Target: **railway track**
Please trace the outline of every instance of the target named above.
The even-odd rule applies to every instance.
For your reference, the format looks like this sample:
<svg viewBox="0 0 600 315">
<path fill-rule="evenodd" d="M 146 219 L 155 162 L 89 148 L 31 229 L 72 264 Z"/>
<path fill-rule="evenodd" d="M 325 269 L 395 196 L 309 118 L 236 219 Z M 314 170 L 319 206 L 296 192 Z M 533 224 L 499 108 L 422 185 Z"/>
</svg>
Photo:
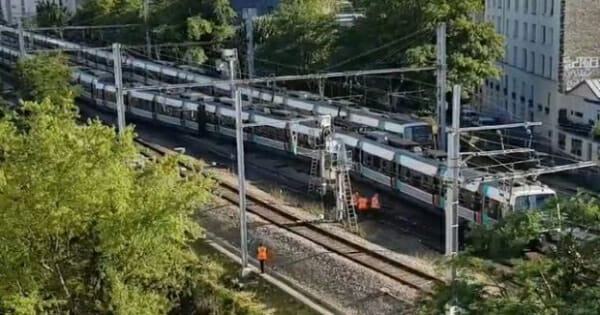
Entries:
<svg viewBox="0 0 600 315">
<path fill-rule="evenodd" d="M 443 279 L 388 257 L 381 252 L 372 250 L 356 242 L 344 238 L 313 223 L 304 221 L 293 214 L 251 193 L 247 193 L 247 210 L 272 224 L 304 238 L 324 248 L 330 252 L 343 257 L 407 286 L 426 294 L 431 294 L 434 285 L 443 283 Z M 237 186 L 219 180 L 221 197 L 234 205 L 238 205 L 238 191 Z M 141 139 L 136 139 L 136 142 L 156 155 L 163 156 L 174 152 L 161 146 L 153 144 Z M 181 167 L 189 169 L 189 166 L 182 162 Z"/>
</svg>

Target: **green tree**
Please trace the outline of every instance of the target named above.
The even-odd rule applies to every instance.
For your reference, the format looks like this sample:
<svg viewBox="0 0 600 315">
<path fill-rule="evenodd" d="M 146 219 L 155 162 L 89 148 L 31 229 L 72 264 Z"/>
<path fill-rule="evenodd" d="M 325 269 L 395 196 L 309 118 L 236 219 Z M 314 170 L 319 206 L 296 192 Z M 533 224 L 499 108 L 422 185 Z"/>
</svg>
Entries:
<svg viewBox="0 0 600 315">
<path fill-rule="evenodd" d="M 448 77 L 450 83 L 459 83 L 468 91 L 473 91 L 487 78 L 500 76 L 500 72 L 495 63 L 502 58 L 504 51 L 502 37 L 496 34 L 492 24 L 480 22 L 474 17 L 483 13 L 483 1 L 475 0 L 371 0 L 361 1 L 359 5 L 365 10 L 365 18 L 358 20 L 355 26 L 347 31 L 341 36 L 339 52 L 336 59 L 341 60 L 331 63 L 337 67 L 347 67 L 351 68 L 369 66 L 379 64 L 388 66 L 431 65 L 435 63 L 435 30 L 437 23 L 447 22 L 447 51 L 449 72 Z M 433 81 L 430 75 L 428 81 Z"/>
<path fill-rule="evenodd" d="M 545 210 L 541 212 L 516 214 L 493 227 L 476 227 L 472 236 L 473 242 L 461 257 L 453 262 L 459 268 L 459 280 L 454 288 L 458 303 L 464 314 L 564 314 L 569 315 L 600 314 L 600 306 L 597 302 L 600 297 L 600 240 L 597 235 L 600 224 L 600 201 L 594 197 L 586 195 L 579 195 L 562 201 L 561 215 L 557 216 L 556 210 Z M 421 314 L 433 314 L 442 313 L 445 306 L 452 298 L 453 286 L 440 286 L 432 298 L 424 301 L 421 310 Z M 534 246 L 544 248 L 544 254 L 525 254 Z M 539 239 L 551 239 L 554 241 L 540 243 Z M 583 236 L 582 232 L 591 233 Z"/>
<path fill-rule="evenodd" d="M 234 21 L 237 15 L 227 0 L 157 0 L 151 2 L 148 23 L 153 43 L 171 43 L 191 41 L 208 42 L 209 44 L 190 47 L 170 48 L 161 48 L 160 57 L 177 61 L 182 58 L 185 62 L 201 64 L 206 61 L 208 55 L 223 46 L 228 40 L 234 39 L 235 33 Z M 121 23 L 144 23 L 142 0 L 128 0 L 124 1 L 108 0 L 90 0 L 78 11 L 74 20 L 74 24 L 114 24 L 115 20 Z M 144 26 L 108 34 L 96 35 L 95 39 L 106 41 L 116 40 L 127 43 L 142 44 L 144 39 Z"/>
<path fill-rule="evenodd" d="M 275 12 L 260 23 L 259 27 L 260 31 L 257 56 L 265 61 L 264 66 L 268 69 L 276 69 L 278 73 L 302 73 L 322 70 L 329 62 L 331 55 L 334 50 L 338 32 L 335 19 L 335 8 L 330 0 L 283 0 Z"/>
<path fill-rule="evenodd" d="M 61 104 L 66 99 L 71 99 L 76 96 L 77 90 L 71 84 L 72 74 L 71 70 L 67 64 L 67 57 L 63 55 L 51 54 L 43 54 L 32 58 L 25 58 L 18 61 L 15 74 L 16 80 L 16 86 L 21 99 L 33 101 L 41 101 L 48 98 L 55 104 Z"/>
<path fill-rule="evenodd" d="M 59 3 L 53 1 L 47 0 L 36 3 L 36 22 L 39 27 L 52 27 L 65 26 L 68 22 L 71 16 L 66 7 L 63 6 Z"/>
<path fill-rule="evenodd" d="M 40 102 L 24 102 L 21 111 L 0 117 L 0 302 L 0 313 L 18 314 L 51 313 L 92 314 L 103 313 L 126 314 L 164 314 L 187 306 L 201 313 L 262 314 L 266 309 L 253 302 L 251 296 L 231 291 L 222 284 L 222 268 L 201 253 L 195 253 L 189 245 L 202 236 L 202 230 L 192 217 L 198 209 L 210 203 L 215 181 L 197 170 L 182 178 L 179 173 L 178 155 L 153 161 L 143 160 L 134 142 L 134 133 L 130 128 L 122 139 L 118 139 L 113 128 L 102 125 L 98 120 L 80 123 L 71 97 L 56 98 L 53 90 L 41 88 L 33 93 L 36 97 L 42 97 L 42 91 L 50 95 Z M 63 68 L 33 72 L 32 83 L 63 76 Z M 35 58 L 46 59 L 43 55 L 26 61 L 37 65 Z"/>
</svg>

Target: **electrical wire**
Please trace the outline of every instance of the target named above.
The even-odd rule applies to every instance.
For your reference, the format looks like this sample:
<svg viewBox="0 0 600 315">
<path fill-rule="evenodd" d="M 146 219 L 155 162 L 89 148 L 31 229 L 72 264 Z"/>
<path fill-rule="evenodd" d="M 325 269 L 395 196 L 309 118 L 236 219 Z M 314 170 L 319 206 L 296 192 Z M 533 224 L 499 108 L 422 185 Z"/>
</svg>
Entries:
<svg viewBox="0 0 600 315">
<path fill-rule="evenodd" d="M 355 60 L 371 54 L 387 48 L 392 46 L 398 43 L 418 35 L 428 30 L 422 28 L 421 30 L 411 33 L 397 39 L 391 41 L 385 44 L 369 50 L 360 54 L 353 56 L 335 64 L 327 68 L 326 71 L 339 67 L 348 63 Z"/>
</svg>

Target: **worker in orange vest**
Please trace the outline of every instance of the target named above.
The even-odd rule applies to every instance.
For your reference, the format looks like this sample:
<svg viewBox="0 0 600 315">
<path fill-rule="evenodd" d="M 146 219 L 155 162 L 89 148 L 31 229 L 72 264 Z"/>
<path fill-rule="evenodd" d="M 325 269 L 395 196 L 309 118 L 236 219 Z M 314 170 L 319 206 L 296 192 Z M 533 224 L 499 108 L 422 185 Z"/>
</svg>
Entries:
<svg viewBox="0 0 600 315">
<path fill-rule="evenodd" d="M 380 209 L 381 206 L 380 205 L 379 197 L 378 193 L 377 193 L 373 195 L 371 199 L 371 209 L 376 209 L 376 210 Z"/>
<path fill-rule="evenodd" d="M 261 273 L 264 273 L 264 263 L 267 259 L 267 247 L 260 243 L 258 248 L 257 251 L 257 258 L 260 264 L 260 267 Z"/>
<path fill-rule="evenodd" d="M 369 199 L 365 197 L 359 197 L 358 200 L 358 210 L 361 211 L 367 211 L 369 208 Z"/>
</svg>

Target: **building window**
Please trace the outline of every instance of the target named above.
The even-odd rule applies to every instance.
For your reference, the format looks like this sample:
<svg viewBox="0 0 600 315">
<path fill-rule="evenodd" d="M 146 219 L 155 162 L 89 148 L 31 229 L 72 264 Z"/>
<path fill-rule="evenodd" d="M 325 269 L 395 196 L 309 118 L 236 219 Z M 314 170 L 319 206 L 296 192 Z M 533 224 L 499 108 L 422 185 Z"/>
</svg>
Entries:
<svg viewBox="0 0 600 315">
<path fill-rule="evenodd" d="M 528 28 L 528 24 L 527 22 L 523 22 L 523 40 L 527 41 L 528 39 L 528 34 L 529 30 Z"/>
<path fill-rule="evenodd" d="M 545 107 L 544 110 L 546 115 L 549 115 L 550 111 L 549 107 Z"/>
<path fill-rule="evenodd" d="M 549 56 L 549 68 L 548 66 L 549 72 L 549 78 L 553 78 L 553 60 L 552 56 Z"/>
<path fill-rule="evenodd" d="M 541 75 L 544 76 L 546 75 L 546 56 L 543 54 L 541 54 L 541 63 L 540 61 L 541 67 Z"/>
<path fill-rule="evenodd" d="M 527 14 L 529 13 L 529 0 L 524 0 L 524 13 Z"/>
<path fill-rule="evenodd" d="M 573 154 L 577 156 L 582 156 L 582 141 L 578 139 L 573 139 L 575 138 L 571 139 L 571 154 Z"/>
<path fill-rule="evenodd" d="M 553 16 L 554 14 L 554 1 L 556 0 L 549 0 L 550 2 L 550 16 Z"/>
<path fill-rule="evenodd" d="M 527 61 L 528 56 L 527 54 L 527 50 L 528 49 L 524 48 L 522 50 L 522 69 L 527 70 Z"/>
<path fill-rule="evenodd" d="M 548 4 L 548 0 L 544 0 L 543 5 L 543 15 L 546 15 L 547 14 Z"/>
<path fill-rule="evenodd" d="M 535 58 L 535 53 L 534 51 L 530 51 L 530 56 L 529 63 L 530 67 L 529 71 L 533 73 L 535 73 L 535 63 L 536 65 Z"/>
<path fill-rule="evenodd" d="M 535 43 L 536 42 L 536 38 L 537 28 L 536 24 L 532 24 L 531 27 L 531 34 L 530 38 L 531 42 Z"/>
<path fill-rule="evenodd" d="M 519 22 L 518 20 L 514 20 L 513 27 L 513 38 L 518 39 L 519 35 Z"/>
<path fill-rule="evenodd" d="M 519 12 L 520 6 L 520 0 L 515 0 L 515 12 Z"/>
<path fill-rule="evenodd" d="M 541 28 L 542 36 L 542 44 L 546 44 L 547 39 L 546 38 L 546 26 L 542 26 Z"/>
<path fill-rule="evenodd" d="M 513 54 L 512 59 L 513 59 L 512 63 L 514 66 L 518 66 L 518 48 L 519 47 L 515 46 L 513 48 Z"/>
<path fill-rule="evenodd" d="M 508 19 L 506 19 L 505 24 L 505 30 L 504 30 L 505 32 L 504 33 L 506 37 L 509 37 L 509 26 L 510 26 L 509 24 L 510 20 Z"/>
<path fill-rule="evenodd" d="M 554 32 L 552 27 L 549 27 L 548 34 L 548 43 L 549 45 L 553 45 L 554 39 Z"/>
<path fill-rule="evenodd" d="M 507 9 L 510 10 L 511 6 L 511 0 L 507 0 Z"/>
<path fill-rule="evenodd" d="M 532 1 L 531 8 L 532 14 L 535 15 L 537 14 L 537 0 L 530 0 Z"/>
<path fill-rule="evenodd" d="M 501 32 L 502 23 L 501 22 L 501 18 L 502 17 L 498 16 L 496 21 L 497 29 L 497 33 L 501 34 L 504 32 Z"/>
<path fill-rule="evenodd" d="M 558 138 L 558 143 L 559 147 L 561 150 L 565 150 L 566 146 L 566 138 L 565 134 L 561 133 L 559 133 Z"/>
</svg>

